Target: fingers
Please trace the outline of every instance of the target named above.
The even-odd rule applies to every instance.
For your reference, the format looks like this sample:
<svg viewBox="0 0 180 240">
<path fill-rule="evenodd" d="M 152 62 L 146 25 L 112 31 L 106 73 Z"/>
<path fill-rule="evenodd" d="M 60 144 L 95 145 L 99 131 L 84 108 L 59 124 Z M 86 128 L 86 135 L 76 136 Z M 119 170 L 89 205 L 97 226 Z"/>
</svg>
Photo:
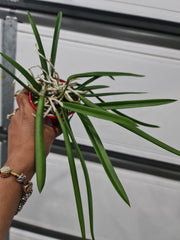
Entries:
<svg viewBox="0 0 180 240">
<path fill-rule="evenodd" d="M 54 124 L 52 120 L 50 118 L 46 117 L 45 117 L 43 121 L 45 128 L 47 126 L 53 130 L 56 138 L 58 136 L 62 133 L 62 131 L 59 124 Z"/>
<path fill-rule="evenodd" d="M 35 111 L 32 107 L 29 101 L 29 92 L 26 90 L 21 91 L 23 90 L 19 91 L 21 92 L 16 92 L 16 94 L 14 96 L 16 97 L 17 105 L 18 103 L 18 108 L 15 109 L 11 114 L 7 114 L 7 119 L 12 120 L 12 116 L 14 118 L 15 115 L 18 115 L 18 118 L 21 114 L 24 118 L 29 118 L 30 115 L 32 118 L 32 114 L 36 113 L 35 112 Z M 17 112 L 18 110 L 18 114 Z"/>
<path fill-rule="evenodd" d="M 19 108 L 23 108 L 29 106 L 31 106 L 29 102 L 29 97 L 28 99 L 29 93 L 27 90 L 23 90 L 20 94 L 16 95 L 14 96 L 16 96 L 16 100 L 19 107 Z"/>
<path fill-rule="evenodd" d="M 25 112 L 28 116 L 30 113 L 32 117 L 32 113 L 35 113 L 35 111 L 32 107 L 29 101 L 29 92 L 27 90 L 23 90 L 20 94 L 14 95 L 16 96 L 16 100 L 20 111 L 23 115 L 25 118 Z M 54 134 L 55 136 L 56 137 L 61 134 L 61 130 L 59 125 L 57 126 L 47 117 L 43 120 L 44 126 L 48 126 Z M 15 115 L 15 112 L 13 112 L 13 115 Z"/>
</svg>

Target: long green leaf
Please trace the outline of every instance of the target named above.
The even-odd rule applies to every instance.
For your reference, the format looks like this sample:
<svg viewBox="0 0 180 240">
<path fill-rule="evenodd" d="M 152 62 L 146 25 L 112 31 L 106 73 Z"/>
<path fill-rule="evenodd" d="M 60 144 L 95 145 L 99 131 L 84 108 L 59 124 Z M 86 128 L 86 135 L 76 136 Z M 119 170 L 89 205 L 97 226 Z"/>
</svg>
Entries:
<svg viewBox="0 0 180 240">
<path fill-rule="evenodd" d="M 125 117 L 133 121 L 138 124 L 143 126 L 148 127 L 158 128 L 159 126 L 156 125 L 143 122 L 131 117 L 130 117 L 127 115 L 123 113 L 122 113 L 119 111 L 115 109 L 114 109 L 111 111 L 117 114 Z M 102 103 L 104 103 L 104 100 L 98 96 L 95 97 Z M 93 91 L 90 90 L 91 94 L 94 94 Z"/>
<path fill-rule="evenodd" d="M 35 124 L 35 148 L 36 166 L 36 172 L 37 184 L 39 192 L 41 192 L 43 188 L 45 182 L 46 174 L 46 158 L 45 147 L 44 138 L 43 119 L 44 100 L 44 96 L 40 96 L 38 103 L 36 115 Z"/>
<path fill-rule="evenodd" d="M 146 133 L 140 129 L 139 128 L 128 125 L 124 126 L 120 124 L 116 123 L 121 126 L 122 126 L 132 132 L 153 143 L 158 146 L 164 149 L 177 155 L 180 155 L 180 151 L 168 145 Z M 129 118 L 129 119 L 141 124 L 141 125 L 153 127 L 157 127 L 159 126 L 153 125 L 151 125 L 140 122 L 138 120 L 131 118 L 124 114 L 123 114 L 116 110 L 113 110 L 113 111 L 121 116 L 123 116 Z M 105 102 L 100 98 L 98 96 L 98 100 L 99 100 L 103 103 Z M 86 99 L 84 102 L 89 104 Z M 82 96 L 81 95 L 81 100 L 83 100 Z"/>
<path fill-rule="evenodd" d="M 127 125 L 136 126 L 136 124 L 131 120 L 125 117 L 105 111 L 106 110 L 97 109 L 92 107 L 88 107 L 84 105 L 77 103 L 75 103 L 63 102 L 63 105 L 64 109 L 70 110 L 75 112 L 80 113 L 94 117 L 98 118 L 115 122 L 120 124 Z"/>
<path fill-rule="evenodd" d="M 94 127 L 88 117 L 82 114 L 78 114 L 82 122 L 91 141 L 98 157 L 105 170 L 106 173 L 112 183 L 114 187 L 118 193 L 126 203 L 130 206 L 129 200 L 127 195 L 116 173 L 110 161 L 108 156 L 100 139 Z"/>
<path fill-rule="evenodd" d="M 117 110 L 113 109 L 112 111 L 120 116 L 122 116 L 127 118 L 138 124 L 140 124 L 147 127 L 156 127 L 156 128 L 159 126 L 155 125 L 149 124 L 142 122 L 139 121 L 126 115 L 121 113 Z M 87 106 L 96 108 L 97 109 L 101 108 L 96 104 L 92 102 L 83 96 L 81 95 L 79 95 L 79 99 L 83 101 L 83 104 L 84 102 Z M 104 101 L 100 99 L 101 103 L 102 102 Z"/>
<path fill-rule="evenodd" d="M 86 97 L 98 97 L 107 96 L 120 95 L 135 94 L 144 94 L 144 92 L 104 92 L 102 93 L 97 93 L 83 94 L 82 95 Z"/>
<path fill-rule="evenodd" d="M 55 27 L 54 31 L 53 40 L 51 51 L 51 62 L 54 67 L 55 64 L 56 56 L 57 52 L 57 49 L 59 37 L 60 30 L 62 18 L 62 12 L 59 12 L 57 16 Z M 51 71 L 51 75 L 53 76 L 53 68 Z"/>
<path fill-rule="evenodd" d="M 146 107 L 157 106 L 174 102 L 177 100 L 169 99 L 148 99 L 146 100 L 135 100 L 121 101 L 109 102 L 97 103 L 98 106 L 102 107 L 102 108 L 107 110 L 118 109 L 136 108 L 142 107 Z"/>
<path fill-rule="evenodd" d="M 62 108 L 63 117 L 66 127 L 67 130 L 70 136 L 75 149 L 79 159 L 80 160 L 84 175 L 86 184 L 87 194 L 88 199 L 89 217 L 90 227 L 92 239 L 93 240 L 95 239 L 94 235 L 93 218 L 93 204 L 91 186 L 88 171 L 85 162 L 84 158 L 78 145 L 76 141 L 68 120 L 67 114 L 65 114 L 65 112 Z"/>
<path fill-rule="evenodd" d="M 35 37 L 37 42 L 40 54 L 42 54 L 45 58 L 45 54 L 43 46 L 40 35 L 37 28 L 35 23 L 29 11 L 27 12 L 28 18 L 30 23 Z M 41 63 L 42 68 L 48 73 L 49 72 L 48 69 L 47 63 L 45 59 L 41 56 L 39 54 L 39 58 Z M 43 72 L 45 79 L 47 78 L 45 73 Z"/>
<path fill-rule="evenodd" d="M 139 75 L 130 73 L 116 72 L 87 72 L 85 73 L 80 73 L 72 75 L 69 76 L 67 80 L 68 82 L 72 79 L 87 77 L 97 77 L 106 76 L 110 77 L 115 76 L 123 76 L 138 77 L 143 77 L 143 75 Z"/>
<path fill-rule="evenodd" d="M 80 191 L 77 174 L 76 168 L 73 155 L 71 146 L 67 130 L 65 125 L 60 115 L 57 110 L 55 112 L 61 127 L 63 133 L 66 150 L 68 158 L 70 169 L 73 185 L 76 202 L 76 203 L 78 214 L 79 221 L 82 235 L 82 239 L 84 240 L 86 239 L 85 232 L 85 227 L 83 210 L 81 196 Z"/>
<path fill-rule="evenodd" d="M 7 61 L 11 64 L 26 78 L 33 86 L 37 91 L 40 91 L 41 89 L 40 85 L 37 83 L 27 70 L 22 67 L 21 65 L 11 58 L 5 54 L 4 53 L 0 53 Z"/>
<path fill-rule="evenodd" d="M 119 112 L 118 110 L 112 110 L 112 111 L 121 116 L 123 116 L 129 119 L 138 124 L 145 125 L 143 126 L 150 127 L 159 127 L 155 125 L 146 124 L 148 123 L 141 122 L 133 118 L 131 118 L 128 116 Z M 87 106 L 92 107 L 99 109 L 100 107 L 96 104 L 95 104 L 86 98 L 81 95 L 79 95 L 80 100 L 82 100 Z"/>
<path fill-rule="evenodd" d="M 77 89 L 80 90 L 82 89 L 86 86 L 99 78 L 101 77 L 97 76 L 96 77 L 92 77 L 83 83 L 81 84 L 76 84 L 78 85 Z"/>
<path fill-rule="evenodd" d="M 86 86 L 80 90 L 85 91 L 100 89 L 107 88 L 110 86 L 104 85 L 93 85 L 89 86 Z"/>
<path fill-rule="evenodd" d="M 117 114 L 128 118 L 129 119 L 142 126 L 154 128 L 159 128 L 159 126 L 157 125 L 147 123 L 140 121 L 125 114 L 120 112 L 119 111 L 114 109 L 113 111 L 112 109 L 113 112 Z"/>
<path fill-rule="evenodd" d="M 31 88 L 30 88 L 25 84 L 23 83 L 25 82 L 23 82 L 11 72 L 5 67 L 1 64 L 0 63 L 0 68 L 1 68 L 9 74 L 12 78 L 16 80 L 19 84 L 30 92 L 36 95 L 38 94 Z"/>
</svg>

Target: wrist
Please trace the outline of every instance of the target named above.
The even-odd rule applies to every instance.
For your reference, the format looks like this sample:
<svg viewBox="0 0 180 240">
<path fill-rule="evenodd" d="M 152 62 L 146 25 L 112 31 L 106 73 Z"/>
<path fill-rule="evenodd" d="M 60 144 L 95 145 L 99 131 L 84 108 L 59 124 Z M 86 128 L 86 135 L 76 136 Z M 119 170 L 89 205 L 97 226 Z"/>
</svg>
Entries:
<svg viewBox="0 0 180 240">
<path fill-rule="evenodd" d="M 26 175 L 22 174 L 24 173 L 19 174 L 13 171 L 12 170 L 9 166 L 5 166 L 0 169 L 0 177 L 5 179 L 6 178 L 13 177 L 20 186 L 21 184 L 21 193 L 22 191 L 21 197 L 19 203 L 17 207 L 16 214 L 20 211 L 26 202 L 27 200 L 31 195 L 33 190 L 32 186 L 33 186 L 32 182 L 28 181 Z M 16 194 L 18 195 L 19 191 L 17 188 Z M 13 183 L 13 190 L 15 185 Z M 12 189 L 12 184 L 11 187 Z"/>
<path fill-rule="evenodd" d="M 20 154 L 15 154 L 17 155 L 9 156 L 8 155 L 8 159 L 6 163 L 5 162 L 5 166 L 9 166 L 12 170 L 13 171 L 19 174 L 23 173 L 24 174 L 25 174 L 28 181 L 33 177 L 35 171 L 34 166 L 34 156 L 31 156 L 27 154 L 22 155 Z"/>
</svg>

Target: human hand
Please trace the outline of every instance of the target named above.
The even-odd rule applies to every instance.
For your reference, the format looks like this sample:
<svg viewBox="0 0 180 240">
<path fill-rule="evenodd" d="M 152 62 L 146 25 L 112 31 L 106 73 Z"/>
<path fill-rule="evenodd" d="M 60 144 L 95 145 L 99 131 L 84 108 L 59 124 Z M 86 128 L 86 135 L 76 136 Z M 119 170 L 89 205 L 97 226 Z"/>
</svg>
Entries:
<svg viewBox="0 0 180 240">
<path fill-rule="evenodd" d="M 26 175 L 28 179 L 31 179 L 35 171 L 35 139 L 34 141 L 35 135 L 34 131 L 35 123 L 35 117 L 32 115 L 35 114 L 35 110 L 31 106 L 29 102 L 28 95 L 28 91 L 24 90 L 23 92 L 16 96 L 16 100 L 18 105 L 18 108 L 15 113 L 11 118 L 10 124 L 8 128 L 8 160 L 6 165 L 10 166 L 13 171 L 18 172 L 22 172 Z M 59 128 L 55 126 L 49 126 L 47 121 L 44 125 L 44 135 L 45 143 L 46 155 L 49 153 L 51 145 L 53 141 L 61 132 Z"/>
</svg>

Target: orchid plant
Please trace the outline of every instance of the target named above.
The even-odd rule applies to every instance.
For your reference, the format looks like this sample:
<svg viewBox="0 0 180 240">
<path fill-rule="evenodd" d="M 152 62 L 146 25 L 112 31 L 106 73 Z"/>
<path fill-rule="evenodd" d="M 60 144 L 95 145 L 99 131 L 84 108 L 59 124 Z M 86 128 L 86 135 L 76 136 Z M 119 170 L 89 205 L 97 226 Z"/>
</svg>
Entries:
<svg viewBox="0 0 180 240">
<path fill-rule="evenodd" d="M 43 118 L 50 116 L 56 116 L 59 124 L 62 130 L 69 163 L 73 186 L 81 232 L 82 239 L 86 239 L 84 215 L 79 184 L 78 179 L 75 162 L 74 155 L 72 151 L 71 142 L 75 149 L 83 170 L 87 191 L 87 195 L 89 211 L 89 219 L 91 235 L 92 239 L 94 240 L 93 213 L 93 208 L 91 187 L 88 172 L 84 158 L 74 136 L 69 119 L 68 114 L 73 111 L 77 114 L 85 129 L 91 141 L 98 158 L 113 186 L 122 199 L 130 206 L 129 199 L 114 169 L 102 143 L 100 138 L 89 117 L 93 117 L 110 121 L 126 129 L 164 149 L 177 155 L 180 155 L 180 151 L 166 144 L 150 135 L 139 128 L 139 126 L 143 126 L 156 128 L 158 126 L 139 121 L 122 113 L 120 109 L 144 107 L 160 105 L 176 101 L 172 99 L 156 99 L 138 100 L 116 101 L 107 102 L 101 97 L 125 94 L 137 94 L 140 92 L 98 92 L 99 89 L 104 89 L 108 87 L 107 85 L 100 85 L 94 84 L 96 80 L 102 77 L 109 77 L 111 81 L 115 77 L 125 76 L 128 77 L 143 77 L 143 76 L 130 73 L 118 72 L 91 72 L 75 74 L 68 77 L 66 81 L 61 81 L 59 76 L 55 69 L 55 63 L 60 30 L 62 17 L 62 12 L 58 13 L 55 25 L 50 60 L 46 58 L 40 35 L 31 14 L 27 12 L 28 18 L 31 25 L 37 44 L 39 57 L 41 65 L 31 67 L 27 70 L 14 60 L 3 53 L 0 54 L 11 64 L 27 79 L 27 84 L 11 72 L 4 66 L 0 63 L 0 67 L 31 93 L 33 102 L 37 109 L 35 117 L 35 145 L 36 167 L 37 185 L 40 193 L 42 190 L 45 182 L 46 174 L 46 161 L 43 130 Z M 33 68 L 39 68 L 41 73 L 35 76 L 33 72 Z"/>
</svg>

